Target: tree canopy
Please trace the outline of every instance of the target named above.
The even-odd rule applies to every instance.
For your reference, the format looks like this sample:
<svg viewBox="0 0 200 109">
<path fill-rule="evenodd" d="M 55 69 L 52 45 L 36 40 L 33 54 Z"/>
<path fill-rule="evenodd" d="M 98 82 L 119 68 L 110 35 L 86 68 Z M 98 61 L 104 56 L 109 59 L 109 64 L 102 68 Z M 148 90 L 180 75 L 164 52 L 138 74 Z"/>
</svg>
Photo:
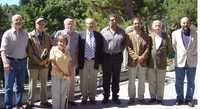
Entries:
<svg viewBox="0 0 200 109">
<path fill-rule="evenodd" d="M 164 23 L 166 31 L 174 25 L 178 26 L 180 17 L 184 16 L 188 16 L 191 20 L 194 25 L 197 26 L 197 0 L 20 0 L 19 5 L 0 5 L 0 30 L 4 30 L 10 28 L 10 20 L 11 16 L 17 13 L 22 15 L 24 19 L 24 27 L 27 31 L 31 31 L 34 27 L 34 23 L 35 19 L 39 17 L 43 17 L 47 19 L 48 23 L 46 30 L 51 34 L 58 30 L 63 28 L 63 20 L 68 17 L 75 19 L 76 25 L 76 30 L 84 29 L 84 21 L 86 17 L 91 17 L 95 19 L 96 29 L 99 30 L 106 26 L 107 22 L 107 18 L 108 14 L 113 13 L 117 14 L 119 17 L 119 25 L 125 28 L 131 24 L 131 18 L 136 15 L 142 17 L 142 22 L 145 28 L 148 29 L 153 19 L 160 19 Z"/>
</svg>

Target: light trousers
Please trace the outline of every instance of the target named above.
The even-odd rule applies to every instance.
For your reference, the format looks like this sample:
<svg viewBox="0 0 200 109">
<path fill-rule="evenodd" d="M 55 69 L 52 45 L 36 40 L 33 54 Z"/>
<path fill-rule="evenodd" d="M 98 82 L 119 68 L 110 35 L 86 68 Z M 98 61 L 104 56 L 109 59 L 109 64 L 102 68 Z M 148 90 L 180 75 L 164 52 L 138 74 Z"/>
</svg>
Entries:
<svg viewBox="0 0 200 109">
<path fill-rule="evenodd" d="M 87 100 L 89 96 L 90 101 L 91 100 L 95 100 L 96 93 L 97 81 L 97 76 L 98 70 L 94 69 L 94 60 L 85 60 L 84 67 L 81 71 L 80 69 L 80 86 L 83 99 L 83 100 Z"/>
<path fill-rule="evenodd" d="M 136 84 L 135 86 L 136 75 L 138 78 L 138 98 L 140 99 L 144 99 L 145 85 L 145 78 L 147 69 L 146 67 L 142 67 L 142 66 L 138 64 L 136 67 L 129 67 L 129 77 L 128 92 L 129 98 L 136 98 Z"/>
<path fill-rule="evenodd" d="M 165 80 L 166 70 L 162 70 L 150 68 L 148 70 L 148 76 L 149 86 L 149 90 L 151 98 L 159 100 L 163 100 L 164 92 L 164 86 Z"/>
<path fill-rule="evenodd" d="M 39 79 L 41 84 L 40 93 L 40 97 L 41 103 L 47 102 L 47 88 L 48 72 L 48 68 L 43 68 L 45 69 L 30 69 L 28 70 L 29 82 L 29 90 L 28 94 L 29 104 L 33 104 L 35 101 L 35 96 L 37 95 L 36 93 L 37 87 L 36 89 L 38 79 Z"/>
<path fill-rule="evenodd" d="M 75 73 L 76 68 L 75 66 L 70 74 L 70 82 L 69 95 L 69 101 L 73 102 L 74 100 L 75 86 L 75 75 L 76 71 Z"/>
<path fill-rule="evenodd" d="M 52 105 L 53 109 L 65 109 L 65 107 L 66 95 L 68 95 L 70 81 L 68 80 L 63 79 L 63 78 L 58 76 L 52 75 Z M 66 109 L 68 109 L 68 107 L 66 107 Z"/>
</svg>

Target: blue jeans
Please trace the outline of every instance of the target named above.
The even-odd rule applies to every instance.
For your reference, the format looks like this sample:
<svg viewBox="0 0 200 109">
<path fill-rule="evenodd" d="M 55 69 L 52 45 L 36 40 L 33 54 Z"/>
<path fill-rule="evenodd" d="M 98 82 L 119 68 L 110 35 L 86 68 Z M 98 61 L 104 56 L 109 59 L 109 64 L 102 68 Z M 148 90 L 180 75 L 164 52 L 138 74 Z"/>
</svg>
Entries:
<svg viewBox="0 0 200 109">
<path fill-rule="evenodd" d="M 185 67 L 177 67 L 175 68 L 176 76 L 176 80 L 175 87 L 177 95 L 177 100 L 182 100 L 183 102 L 184 98 L 184 79 L 186 75 L 187 79 L 187 88 L 186 95 L 185 99 L 188 100 L 192 100 L 193 98 L 194 91 L 195 87 L 194 80 L 195 82 L 196 67 L 191 68 Z"/>
<path fill-rule="evenodd" d="M 11 69 L 9 70 L 4 70 L 5 84 L 5 94 L 4 98 L 5 108 L 8 109 L 12 109 L 13 103 L 12 104 L 13 98 L 13 88 L 15 82 L 16 90 L 16 95 L 15 99 L 16 103 L 17 106 L 21 106 L 22 104 L 22 100 L 24 89 L 24 85 L 25 75 L 27 67 L 27 59 L 17 60 L 13 59 L 9 59 L 11 67 Z"/>
</svg>

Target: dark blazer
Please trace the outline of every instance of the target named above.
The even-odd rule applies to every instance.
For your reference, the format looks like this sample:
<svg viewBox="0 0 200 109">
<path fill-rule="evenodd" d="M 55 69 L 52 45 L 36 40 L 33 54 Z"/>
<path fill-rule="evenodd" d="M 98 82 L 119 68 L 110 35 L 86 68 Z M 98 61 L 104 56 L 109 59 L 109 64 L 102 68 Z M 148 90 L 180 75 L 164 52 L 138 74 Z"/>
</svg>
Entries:
<svg viewBox="0 0 200 109">
<path fill-rule="evenodd" d="M 95 60 L 94 67 L 96 69 L 98 69 L 100 64 L 101 64 L 102 59 L 103 55 L 102 57 L 103 43 L 103 39 L 102 35 L 98 32 L 94 31 L 93 34 L 94 32 L 95 44 L 96 44 L 95 51 L 95 55 L 94 62 Z M 79 32 L 79 48 L 78 63 L 79 69 L 83 69 L 84 65 L 85 57 L 84 58 L 85 53 L 84 55 L 85 51 L 85 47 L 86 35 L 86 30 L 84 31 Z"/>
</svg>

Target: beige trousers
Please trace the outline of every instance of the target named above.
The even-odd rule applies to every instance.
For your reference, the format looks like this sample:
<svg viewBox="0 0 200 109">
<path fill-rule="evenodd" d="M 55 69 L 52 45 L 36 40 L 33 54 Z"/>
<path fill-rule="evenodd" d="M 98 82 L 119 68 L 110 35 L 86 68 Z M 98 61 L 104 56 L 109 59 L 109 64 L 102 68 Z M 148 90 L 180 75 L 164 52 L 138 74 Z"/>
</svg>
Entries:
<svg viewBox="0 0 200 109">
<path fill-rule="evenodd" d="M 148 71 L 148 72 L 147 76 L 148 74 L 149 88 L 151 98 L 156 98 L 154 99 L 162 100 L 164 95 L 164 86 L 165 80 L 166 70 L 162 70 L 149 68 Z"/>
<path fill-rule="evenodd" d="M 81 92 L 83 99 L 83 100 L 87 100 L 89 96 L 90 101 L 91 100 L 95 100 L 96 93 L 97 81 L 97 76 L 98 70 L 95 70 L 94 67 L 94 60 L 85 60 L 84 67 L 81 71 L 80 69 L 80 84 Z"/>
<path fill-rule="evenodd" d="M 145 87 L 145 78 L 147 69 L 146 67 L 142 67 L 142 66 L 138 64 L 136 67 L 129 67 L 129 77 L 128 92 L 129 98 L 136 98 L 136 89 L 135 82 L 137 76 L 138 78 L 138 98 L 140 99 L 144 99 Z"/>
<path fill-rule="evenodd" d="M 48 68 L 43 68 L 45 69 L 30 69 L 28 70 L 29 82 L 29 88 L 28 97 L 29 101 L 27 101 L 31 104 L 33 104 L 35 102 L 36 90 L 37 90 L 36 88 L 38 80 L 39 79 L 41 84 L 40 93 L 40 97 L 41 103 L 43 103 L 47 101 L 47 86 L 48 72 Z"/>
<path fill-rule="evenodd" d="M 75 85 L 75 75 L 76 71 L 75 73 L 76 67 L 74 67 L 73 70 L 74 71 L 70 73 L 70 84 L 69 88 L 70 86 L 69 91 L 69 101 L 72 102 L 74 101 Z"/>
</svg>

